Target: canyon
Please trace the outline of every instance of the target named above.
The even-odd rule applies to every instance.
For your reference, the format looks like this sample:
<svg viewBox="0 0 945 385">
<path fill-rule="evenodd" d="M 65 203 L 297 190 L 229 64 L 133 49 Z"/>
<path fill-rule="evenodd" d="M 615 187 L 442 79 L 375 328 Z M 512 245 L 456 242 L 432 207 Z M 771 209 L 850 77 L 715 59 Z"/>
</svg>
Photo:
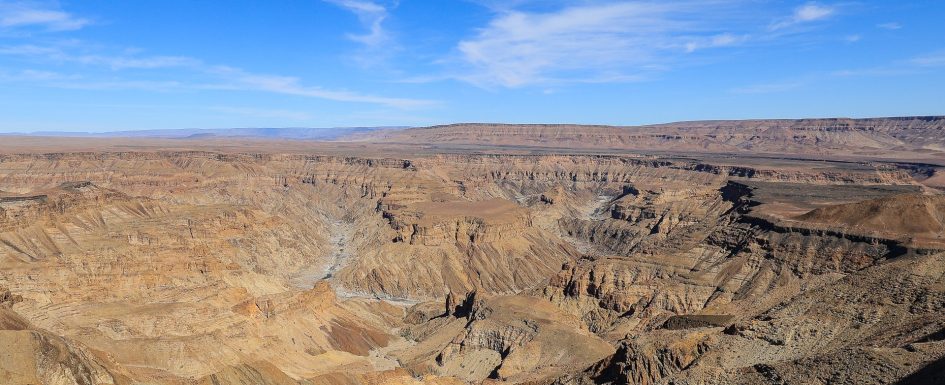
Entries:
<svg viewBox="0 0 945 385">
<path fill-rule="evenodd" d="M 851 384 L 940 384 L 945 374 L 945 117 L 775 120 L 685 122 L 635 127 L 556 125 L 466 124 L 359 132 L 331 141 L 241 137 L 159 138 L 0 137 L 0 384 L 386 384 Z"/>
</svg>

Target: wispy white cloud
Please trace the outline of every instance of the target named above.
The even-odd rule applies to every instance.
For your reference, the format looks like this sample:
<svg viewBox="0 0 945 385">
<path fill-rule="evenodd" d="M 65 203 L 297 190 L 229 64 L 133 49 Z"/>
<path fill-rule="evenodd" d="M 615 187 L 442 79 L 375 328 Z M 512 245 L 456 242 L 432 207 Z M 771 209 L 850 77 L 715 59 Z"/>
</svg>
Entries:
<svg viewBox="0 0 945 385">
<path fill-rule="evenodd" d="M 73 63 L 108 67 L 115 70 L 130 69 L 151 69 L 175 67 L 192 67 L 200 65 L 199 61 L 192 58 L 177 56 L 140 56 L 118 55 L 105 55 L 70 52 L 68 47 L 52 45 L 40 46 L 28 44 L 22 45 L 0 46 L 0 54 L 39 58 L 62 63 Z"/>
<path fill-rule="evenodd" d="M 834 14 L 835 10 L 831 7 L 824 6 L 813 3 L 809 3 L 796 9 L 794 19 L 797 22 L 803 22 L 814 21 L 824 19 Z"/>
<path fill-rule="evenodd" d="M 137 78 L 131 80 L 110 78 L 102 80 L 86 78 L 79 81 L 57 82 L 48 82 L 44 85 L 64 88 L 95 89 L 137 89 L 157 91 L 188 90 L 233 90 L 265 92 L 345 102 L 364 103 L 400 108 L 415 108 L 433 105 L 435 101 L 407 98 L 384 97 L 343 90 L 330 90 L 319 87 L 305 85 L 300 78 L 295 77 L 255 73 L 232 67 L 207 64 L 196 58 L 177 56 L 152 56 L 72 52 L 69 47 L 57 46 L 17 45 L 13 46 L 0 46 L 0 55 L 11 55 L 28 57 L 34 60 L 58 63 L 76 63 L 107 68 L 118 72 L 129 69 L 149 70 L 156 69 L 176 69 L 189 75 L 185 78 L 203 78 L 203 81 L 194 81 L 162 80 L 156 81 Z"/>
<path fill-rule="evenodd" d="M 348 11 L 355 15 L 364 31 L 363 33 L 350 33 L 344 34 L 348 39 L 356 43 L 355 47 L 345 56 L 359 66 L 365 68 L 391 70 L 391 59 L 403 49 L 392 32 L 385 27 L 385 23 L 390 18 L 392 10 L 398 5 L 397 0 L 322 0 Z"/>
<path fill-rule="evenodd" d="M 835 15 L 837 11 L 835 7 L 827 6 L 812 2 L 796 8 L 791 16 L 778 21 L 770 25 L 769 30 L 779 30 L 798 25 L 827 19 Z"/>
<path fill-rule="evenodd" d="M 332 90 L 306 84 L 298 77 L 254 73 L 234 67 L 209 64 L 199 59 L 185 56 L 145 55 L 136 50 L 110 50 L 97 45 L 75 40 L 61 40 L 41 45 L 33 43 L 0 45 L 0 56 L 14 56 L 27 59 L 31 64 L 60 65 L 69 64 L 71 69 L 81 75 L 63 75 L 45 71 L 10 73 L 0 73 L 0 81 L 30 81 L 46 87 L 107 90 L 126 89 L 157 91 L 205 90 L 229 90 L 272 93 L 343 102 L 372 104 L 401 109 L 408 109 L 433 105 L 434 101 L 409 98 L 386 97 L 345 90 Z M 76 30 L 88 25 L 89 21 L 53 7 L 33 3 L 0 1 L 0 28 L 34 27 L 54 31 Z M 324 0 L 354 12 L 368 29 L 368 34 L 348 36 L 353 40 L 370 47 L 380 45 L 388 40 L 382 24 L 387 16 L 387 8 L 378 3 L 366 0 Z M 154 73 L 162 78 L 170 76 L 176 79 L 151 80 L 143 77 L 149 73 L 145 70 L 165 70 Z M 140 70 L 132 77 L 122 77 L 124 70 Z M 112 72 L 104 76 L 94 68 L 109 68 Z"/>
<path fill-rule="evenodd" d="M 936 51 L 893 62 L 885 65 L 863 68 L 833 71 L 831 75 L 837 77 L 866 77 L 889 76 L 906 76 L 920 74 L 938 70 L 942 67 L 945 67 L 945 51 Z"/>
<path fill-rule="evenodd" d="M 789 15 L 780 18 L 757 11 L 748 0 L 676 1 L 672 2 L 630 1 L 543 2 L 539 4 L 527 1 L 501 2 L 481 0 L 496 16 L 472 36 L 457 43 L 455 56 L 443 64 L 461 70 L 449 69 L 446 76 L 416 76 L 408 78 L 409 82 L 447 78 L 462 80 L 483 87 L 519 87 L 541 84 L 597 82 L 629 82 L 657 78 L 660 73 L 703 60 L 707 55 L 691 55 L 697 52 L 716 50 L 729 47 L 775 44 L 788 35 L 795 37 L 809 30 L 801 26 L 837 16 L 839 6 L 830 6 L 812 2 L 794 8 Z M 845 38 L 850 42 L 857 40 L 859 36 L 851 35 Z"/>
<path fill-rule="evenodd" d="M 75 61 L 85 64 L 103 65 L 113 69 L 150 69 L 180 67 L 193 67 L 199 65 L 200 61 L 189 57 L 173 56 L 130 57 L 120 57 L 93 55 L 83 55 L 75 58 Z"/>
<path fill-rule="evenodd" d="M 29 27 L 40 28 L 51 31 L 61 31 L 76 30 L 90 24 L 90 20 L 76 16 L 58 9 L 43 6 L 39 4 L 27 2 L 11 2 L 5 1 L 0 3 L 0 28 L 24 28 Z"/>
<path fill-rule="evenodd" d="M 62 79 L 50 79 L 52 81 L 36 83 L 40 86 L 53 88 L 94 91 L 125 90 L 134 90 L 152 92 L 175 92 L 204 89 L 215 89 L 217 85 L 206 84 L 202 85 L 171 80 L 124 79 L 99 79 L 78 75 L 73 75 L 72 78 Z"/>
<path fill-rule="evenodd" d="M 901 23 L 895 22 L 888 22 L 886 23 L 878 24 L 877 27 L 882 29 L 891 30 L 897 30 L 902 28 L 903 27 Z"/>
<path fill-rule="evenodd" d="M 628 79 L 637 79 L 664 66 L 670 57 L 702 49 L 738 44 L 744 38 L 709 22 L 732 1 L 663 3 L 650 2 L 594 3 L 568 7 L 556 11 L 543 13 L 511 10 L 502 11 L 473 37 L 461 41 L 457 47 L 461 62 L 471 67 L 472 71 L 456 77 L 483 86 L 497 85 L 509 87 L 560 81 L 564 78 L 571 82 L 593 81 L 598 78 L 622 77 Z"/>
<path fill-rule="evenodd" d="M 729 33 L 723 33 L 721 34 L 695 39 L 685 45 L 686 52 L 692 52 L 701 49 L 730 46 L 744 41 L 748 39 L 748 36 L 740 36 Z"/>
<path fill-rule="evenodd" d="M 383 26 L 384 21 L 388 16 L 388 11 L 386 7 L 378 3 L 364 0 L 323 0 L 330 3 L 346 9 L 354 13 L 367 31 L 365 34 L 348 34 L 347 36 L 352 40 L 363 44 L 369 47 L 376 47 L 388 41 L 389 37 Z"/>
<path fill-rule="evenodd" d="M 909 63 L 914 66 L 926 68 L 931 67 L 940 67 L 945 66 L 945 51 L 936 52 L 915 57 L 909 60 Z"/>
<path fill-rule="evenodd" d="M 23 69 L 10 71 L 8 70 L 0 69 L 0 81 L 7 82 L 26 82 L 49 81 L 53 81 L 74 79 L 77 77 L 70 75 L 66 75 L 56 72 L 43 70 L 29 69 Z"/>
<path fill-rule="evenodd" d="M 433 101 L 417 99 L 384 97 L 362 94 L 355 92 L 339 90 L 329 90 L 318 87 L 304 85 L 298 77 L 249 73 L 240 69 L 222 66 L 213 67 L 210 71 L 229 80 L 234 88 L 262 91 L 291 95 L 318 98 L 337 101 L 367 103 L 376 104 L 399 108 L 416 108 L 437 104 Z"/>
<path fill-rule="evenodd" d="M 836 77 L 869 77 L 896 76 L 907 75 L 916 73 L 916 67 L 896 66 L 882 66 L 866 68 L 852 69 L 847 69 L 832 71 L 829 75 Z"/>
<path fill-rule="evenodd" d="M 772 82 L 753 84 L 728 90 L 733 93 L 746 94 L 759 94 L 784 92 L 814 84 L 829 81 L 836 78 L 843 78 L 864 77 L 868 78 L 883 77 L 914 76 L 936 71 L 945 66 L 945 51 L 936 51 L 922 55 L 895 61 L 885 65 L 854 69 L 846 69 L 833 71 L 812 73 L 802 76 Z"/>
</svg>

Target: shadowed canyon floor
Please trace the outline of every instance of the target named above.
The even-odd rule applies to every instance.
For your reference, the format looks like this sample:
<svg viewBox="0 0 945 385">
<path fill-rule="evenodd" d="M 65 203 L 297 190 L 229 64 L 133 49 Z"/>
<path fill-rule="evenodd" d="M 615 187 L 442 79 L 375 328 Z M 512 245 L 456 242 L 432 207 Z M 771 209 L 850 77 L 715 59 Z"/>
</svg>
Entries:
<svg viewBox="0 0 945 385">
<path fill-rule="evenodd" d="M 858 120 L 699 122 L 643 127 L 460 125 L 381 132 L 334 142 L 240 139 L 54 138 L 4 137 L 0 147 L 0 384 L 560 384 L 936 384 L 945 381 L 945 200 L 943 192 L 945 119 L 931 117 Z"/>
</svg>

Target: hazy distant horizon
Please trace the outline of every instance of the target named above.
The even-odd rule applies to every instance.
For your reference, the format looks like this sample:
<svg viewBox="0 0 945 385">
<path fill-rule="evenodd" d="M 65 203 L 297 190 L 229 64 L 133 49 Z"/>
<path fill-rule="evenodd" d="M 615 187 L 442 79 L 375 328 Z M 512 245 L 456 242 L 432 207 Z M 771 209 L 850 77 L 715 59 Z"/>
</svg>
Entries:
<svg viewBox="0 0 945 385">
<path fill-rule="evenodd" d="M 231 127 L 209 128 L 173 128 L 128 130 L 92 131 L 32 131 L 28 132 L 6 131 L 0 130 L 0 136 L 61 136 L 92 137 L 112 137 L 129 136 L 179 138 L 208 134 L 218 136 L 255 136 L 260 137 L 271 136 L 289 138 L 333 138 L 357 132 L 364 132 L 378 130 L 397 130 L 461 124 L 512 125 L 532 125 L 536 126 L 547 125 L 601 126 L 622 127 L 643 127 L 653 125 L 692 123 L 717 121 L 786 120 L 813 120 L 846 119 L 858 120 L 875 119 L 926 118 L 945 119 L 945 115 L 915 115 L 913 116 L 886 116 L 778 118 L 718 119 L 669 121 L 641 124 L 612 125 L 593 123 L 552 122 L 454 122 L 420 126 L 395 125 L 391 126 L 310 127 Z M 258 132 L 251 131 L 282 131 L 274 135 L 262 135 Z M 300 132 L 315 131 L 314 135 L 310 134 L 306 135 L 293 134 L 292 131 Z"/>
</svg>

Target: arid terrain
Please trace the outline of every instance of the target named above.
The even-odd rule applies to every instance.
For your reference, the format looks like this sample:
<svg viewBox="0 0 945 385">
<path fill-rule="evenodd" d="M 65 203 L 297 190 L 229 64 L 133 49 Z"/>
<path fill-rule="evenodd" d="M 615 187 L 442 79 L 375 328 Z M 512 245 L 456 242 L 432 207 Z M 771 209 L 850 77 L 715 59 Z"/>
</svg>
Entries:
<svg viewBox="0 0 945 385">
<path fill-rule="evenodd" d="M 358 132 L 334 142 L 244 137 L 152 138 L 81 138 L 0 136 L 0 384 L 416 385 L 503 384 L 556 385 L 631 384 L 944 384 L 945 368 L 945 117 L 685 122 L 641 127 L 469 124 Z"/>
</svg>

